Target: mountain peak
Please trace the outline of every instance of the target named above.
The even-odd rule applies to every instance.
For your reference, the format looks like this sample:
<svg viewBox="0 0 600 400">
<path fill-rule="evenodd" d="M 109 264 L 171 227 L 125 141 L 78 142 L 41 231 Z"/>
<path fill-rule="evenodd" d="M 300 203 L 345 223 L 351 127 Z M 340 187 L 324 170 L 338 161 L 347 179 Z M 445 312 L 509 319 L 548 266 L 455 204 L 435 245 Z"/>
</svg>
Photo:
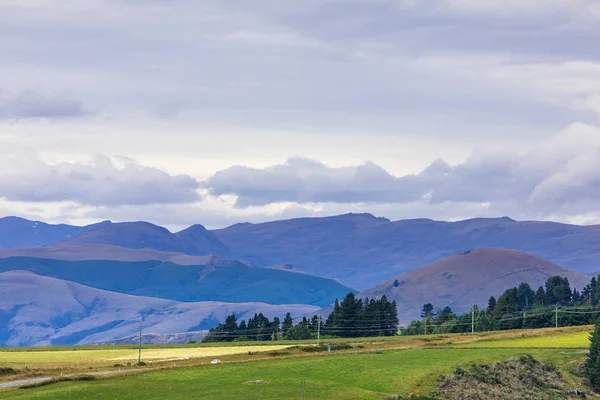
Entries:
<svg viewBox="0 0 600 400">
<path fill-rule="evenodd" d="M 368 213 L 348 213 L 337 216 L 329 217 L 333 219 L 350 220 L 371 222 L 390 222 L 390 220 L 386 218 L 382 217 L 377 217 L 372 214 Z"/>
</svg>

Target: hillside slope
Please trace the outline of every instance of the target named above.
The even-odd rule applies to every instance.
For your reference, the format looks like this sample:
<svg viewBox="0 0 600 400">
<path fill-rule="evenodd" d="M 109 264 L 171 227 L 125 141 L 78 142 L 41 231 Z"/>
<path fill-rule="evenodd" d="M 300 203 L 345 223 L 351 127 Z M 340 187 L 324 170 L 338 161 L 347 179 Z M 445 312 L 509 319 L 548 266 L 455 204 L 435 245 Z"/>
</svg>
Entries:
<svg viewBox="0 0 600 400">
<path fill-rule="evenodd" d="M 63 280 L 39 276 L 27 271 L 0 272 L 0 345 L 16 346 L 31 345 L 65 345 L 94 343 L 112 341 L 135 334 L 139 329 L 140 318 L 142 315 L 145 333 L 163 334 L 178 333 L 208 329 L 221 322 L 230 314 L 235 313 L 241 319 L 247 319 L 255 313 L 261 312 L 269 317 L 282 316 L 289 312 L 296 316 L 314 311 L 317 307 L 302 305 L 272 305 L 260 303 L 234 303 L 210 302 L 182 303 L 169 300 L 121 294 L 92 288 Z"/>
<path fill-rule="evenodd" d="M 544 222 L 518 222 L 509 218 L 485 219 L 481 218 L 455 222 L 441 222 L 424 219 L 405 220 L 393 222 L 367 214 L 350 214 L 333 217 L 321 218 L 304 218 L 257 224 L 238 224 L 213 232 L 218 238 L 244 258 L 263 266 L 287 264 L 311 274 L 340 279 L 350 286 L 363 289 L 376 285 L 399 273 L 409 271 L 422 265 L 455 255 L 472 248 L 503 248 L 527 252 L 583 273 L 596 271 L 600 262 L 600 226 L 581 226 Z"/>
<path fill-rule="evenodd" d="M 15 270 L 27 270 L 40 275 L 62 279 L 101 289 L 135 295 L 157 297 L 180 301 L 262 302 L 273 304 L 309 304 L 323 306 L 330 304 L 335 298 L 346 295 L 351 289 L 333 280 L 309 275 L 265 268 L 256 268 L 238 261 L 223 260 L 216 257 L 196 258 L 207 262 L 194 265 L 183 265 L 158 260 L 134 261 L 94 260 L 70 261 L 29 257 L 12 257 L 0 259 L 0 273 Z"/>
<path fill-rule="evenodd" d="M 453 311 L 461 313 L 469 310 L 472 303 L 486 308 L 490 296 L 499 297 L 506 289 L 517 286 L 522 282 L 527 282 L 535 290 L 544 284 L 548 277 L 555 276 L 567 277 L 572 287 L 582 288 L 590 282 L 590 277 L 555 264 L 535 256 L 517 251 L 501 249 L 475 249 L 466 253 L 432 263 L 395 277 L 378 286 L 360 293 L 360 297 L 380 297 L 385 294 L 389 301 L 395 300 L 398 305 L 398 313 L 402 323 L 419 318 L 422 305 L 431 302 L 436 308 L 451 307 Z"/>
</svg>

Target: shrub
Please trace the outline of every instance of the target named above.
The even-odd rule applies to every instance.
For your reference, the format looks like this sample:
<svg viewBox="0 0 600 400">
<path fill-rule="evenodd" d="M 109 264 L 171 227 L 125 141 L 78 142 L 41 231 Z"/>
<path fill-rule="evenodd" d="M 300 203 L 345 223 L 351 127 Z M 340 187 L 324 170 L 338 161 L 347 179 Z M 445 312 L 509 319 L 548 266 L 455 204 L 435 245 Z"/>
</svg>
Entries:
<svg viewBox="0 0 600 400">
<path fill-rule="evenodd" d="M 12 368 L 8 367 L 9 368 L 0 368 L 0 376 L 14 375 L 17 374 L 18 371 Z"/>
<path fill-rule="evenodd" d="M 96 379 L 95 376 L 89 375 L 80 375 L 82 376 L 66 377 L 61 377 L 53 378 L 49 380 L 32 384 L 24 385 L 19 388 L 23 389 L 32 389 L 42 387 L 56 383 L 62 382 L 85 381 L 92 381 Z"/>
</svg>

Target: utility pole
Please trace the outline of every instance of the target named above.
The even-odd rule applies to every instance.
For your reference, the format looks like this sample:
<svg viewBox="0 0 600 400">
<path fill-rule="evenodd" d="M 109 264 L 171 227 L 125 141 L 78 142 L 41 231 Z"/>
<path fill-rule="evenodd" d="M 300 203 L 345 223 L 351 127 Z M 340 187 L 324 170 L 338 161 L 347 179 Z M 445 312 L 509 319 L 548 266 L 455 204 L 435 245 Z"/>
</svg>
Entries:
<svg viewBox="0 0 600 400">
<path fill-rule="evenodd" d="M 321 314 L 319 314 L 318 322 L 317 339 L 317 345 L 320 346 L 320 336 L 321 318 Z"/>
<path fill-rule="evenodd" d="M 558 305 L 559 304 L 555 305 L 555 328 L 558 328 Z"/>
<path fill-rule="evenodd" d="M 474 334 L 474 326 L 475 328 L 474 321 L 474 313 L 475 309 L 473 304 L 472 307 L 471 313 L 472 317 L 472 334 Z"/>
<path fill-rule="evenodd" d="M 140 326 L 139 341 L 138 359 L 138 365 L 141 365 L 141 357 L 142 339 L 142 322 L 140 322 Z"/>
</svg>

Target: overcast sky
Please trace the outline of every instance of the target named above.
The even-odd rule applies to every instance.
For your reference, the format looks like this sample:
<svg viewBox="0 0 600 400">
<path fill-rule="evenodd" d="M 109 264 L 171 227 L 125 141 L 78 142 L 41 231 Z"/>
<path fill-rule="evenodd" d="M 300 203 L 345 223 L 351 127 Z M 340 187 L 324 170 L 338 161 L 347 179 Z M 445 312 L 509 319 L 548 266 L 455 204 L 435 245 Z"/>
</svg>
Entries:
<svg viewBox="0 0 600 400">
<path fill-rule="evenodd" d="M 129 0 L 0 0 L 0 214 L 79 224 L 103 220 L 149 220 L 174 230 L 197 222 L 214 229 L 238 222 L 362 212 L 395 219 L 424 217 L 451 220 L 482 216 L 510 216 L 516 219 L 540 219 L 579 223 L 600 223 L 600 4 L 599 0 Z"/>
</svg>

